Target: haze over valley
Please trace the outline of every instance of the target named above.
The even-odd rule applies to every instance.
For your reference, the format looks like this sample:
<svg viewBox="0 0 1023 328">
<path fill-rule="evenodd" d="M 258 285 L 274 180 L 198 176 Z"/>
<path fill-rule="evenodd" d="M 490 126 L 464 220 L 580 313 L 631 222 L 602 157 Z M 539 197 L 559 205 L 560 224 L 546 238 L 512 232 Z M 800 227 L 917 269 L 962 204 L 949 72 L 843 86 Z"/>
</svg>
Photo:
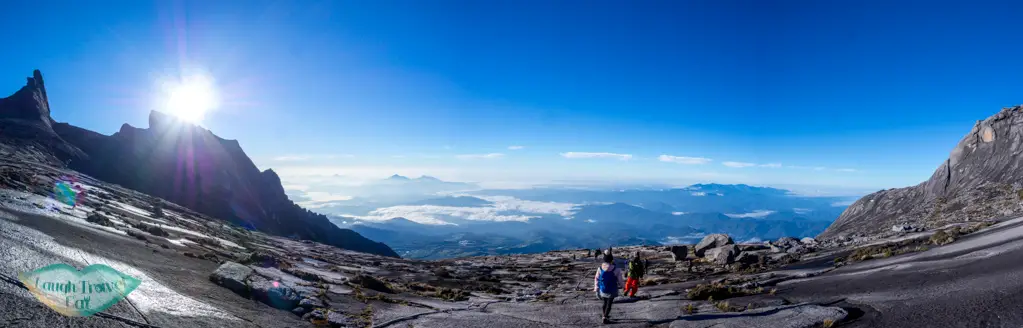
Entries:
<svg viewBox="0 0 1023 328">
<path fill-rule="evenodd" d="M 782 189 L 734 184 L 696 184 L 680 187 L 641 185 L 547 185 L 515 189 L 485 189 L 477 183 L 444 181 L 430 176 L 408 177 L 395 174 L 387 178 L 358 180 L 339 175 L 326 177 L 334 183 L 296 186 L 284 182 L 289 198 L 312 211 L 328 215 L 331 222 L 342 228 L 351 229 L 370 239 L 386 243 L 403 257 L 429 259 L 471 256 L 527 253 L 576 248 L 600 248 L 609 246 L 696 243 L 707 234 L 726 233 L 739 240 L 752 242 L 787 237 L 812 237 L 823 231 L 858 195 L 805 195 Z"/>
</svg>

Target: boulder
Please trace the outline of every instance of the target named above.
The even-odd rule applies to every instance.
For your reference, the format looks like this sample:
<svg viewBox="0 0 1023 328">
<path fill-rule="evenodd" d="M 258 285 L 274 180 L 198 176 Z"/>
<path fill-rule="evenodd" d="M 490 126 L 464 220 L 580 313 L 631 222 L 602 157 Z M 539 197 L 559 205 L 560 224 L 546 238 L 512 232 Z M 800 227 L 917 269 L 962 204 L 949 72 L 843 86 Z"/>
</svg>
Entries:
<svg viewBox="0 0 1023 328">
<path fill-rule="evenodd" d="M 719 265 L 725 265 L 733 263 L 736 257 L 740 252 L 737 246 L 733 244 L 712 248 L 707 251 L 706 249 L 704 258 L 708 259 Z"/>
<path fill-rule="evenodd" d="M 152 225 L 150 225 L 146 227 L 145 231 L 155 236 L 166 237 L 170 236 L 168 232 L 167 232 L 162 228 L 158 226 Z"/>
<path fill-rule="evenodd" d="M 712 234 L 705 237 L 696 245 L 694 249 L 694 253 L 699 257 L 703 257 L 705 252 L 709 249 L 727 245 L 734 244 L 734 242 L 728 235 L 724 234 Z"/>
<path fill-rule="evenodd" d="M 112 221 L 107 216 L 94 211 L 87 216 L 86 221 L 92 223 L 104 226 L 113 226 Z"/>
<path fill-rule="evenodd" d="M 127 232 L 128 235 L 140 240 L 149 242 L 147 236 L 146 238 L 146 233 L 139 229 L 133 228 L 129 228 L 128 227 Z"/>
<path fill-rule="evenodd" d="M 324 306 L 324 302 L 316 297 L 308 297 L 303 299 L 297 304 L 301 307 L 308 309 L 318 308 Z"/>
<path fill-rule="evenodd" d="M 762 252 L 742 252 L 735 258 L 735 262 L 739 263 L 748 264 L 759 264 L 765 261 L 766 257 L 764 256 Z"/>
<path fill-rule="evenodd" d="M 685 246 L 679 245 L 670 246 L 670 251 L 672 255 L 672 260 L 678 262 L 683 261 L 687 258 L 688 254 L 688 248 Z"/>
<path fill-rule="evenodd" d="M 802 245 L 801 244 L 800 241 L 794 238 L 790 237 L 782 237 L 772 243 L 773 245 L 781 248 L 786 249 Z"/>
<path fill-rule="evenodd" d="M 814 246 L 818 244 L 817 240 L 811 237 L 805 237 L 800 240 L 801 243 L 805 245 L 809 245 Z"/>
<path fill-rule="evenodd" d="M 303 297 L 295 288 L 279 281 L 271 281 L 266 279 L 258 274 L 250 276 L 248 285 L 250 288 L 252 297 L 263 303 L 278 309 L 287 310 L 291 310 L 298 306 Z"/>
<path fill-rule="evenodd" d="M 223 264 L 214 271 L 209 277 L 212 282 L 229 289 L 242 296 L 248 297 L 249 291 L 246 283 L 246 279 L 253 274 L 253 270 L 247 266 L 237 263 L 228 261 Z"/>
</svg>

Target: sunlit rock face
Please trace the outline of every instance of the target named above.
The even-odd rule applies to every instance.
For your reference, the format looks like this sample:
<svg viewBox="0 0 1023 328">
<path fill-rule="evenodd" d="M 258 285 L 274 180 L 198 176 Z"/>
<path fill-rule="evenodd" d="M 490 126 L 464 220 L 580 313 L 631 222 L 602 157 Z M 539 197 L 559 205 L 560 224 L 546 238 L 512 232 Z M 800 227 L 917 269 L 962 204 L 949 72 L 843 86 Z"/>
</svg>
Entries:
<svg viewBox="0 0 1023 328">
<path fill-rule="evenodd" d="M 948 223 L 994 219 L 1019 216 L 1023 210 L 1019 205 L 1023 198 L 1023 116 L 1023 105 L 1003 109 L 987 119 L 976 122 L 972 128 L 951 151 L 949 158 L 944 161 L 927 181 L 912 187 L 885 190 L 865 196 L 850 206 L 820 237 L 828 239 L 846 235 L 877 235 L 887 231 L 894 225 L 903 224 L 931 228 L 939 227 Z"/>
</svg>

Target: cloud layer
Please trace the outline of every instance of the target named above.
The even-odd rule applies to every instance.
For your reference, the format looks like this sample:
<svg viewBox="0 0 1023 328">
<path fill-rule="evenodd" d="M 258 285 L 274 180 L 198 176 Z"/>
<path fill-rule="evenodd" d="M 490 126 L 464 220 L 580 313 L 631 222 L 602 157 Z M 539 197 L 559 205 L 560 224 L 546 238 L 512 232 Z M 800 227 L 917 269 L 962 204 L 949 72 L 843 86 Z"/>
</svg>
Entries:
<svg viewBox="0 0 1023 328">
<path fill-rule="evenodd" d="M 736 162 L 731 161 L 727 161 L 722 163 L 722 165 L 729 167 L 736 168 L 742 168 L 756 166 L 756 163 Z"/>
<path fill-rule="evenodd" d="M 484 159 L 498 159 L 504 157 L 505 155 L 501 153 L 490 153 L 486 154 L 468 154 L 456 155 L 456 158 L 463 160 Z"/>
<path fill-rule="evenodd" d="M 712 161 L 712 160 L 708 158 L 696 157 L 674 156 L 661 154 L 658 158 L 659 161 L 666 162 L 681 164 L 695 165 L 702 164 L 706 164 Z"/>
<path fill-rule="evenodd" d="M 541 215 L 558 215 L 564 217 L 570 217 L 574 214 L 577 204 L 549 202 L 529 201 L 506 196 L 493 196 L 481 197 L 476 197 L 492 202 L 490 206 L 476 207 L 464 207 L 425 205 L 404 205 L 380 208 L 372 211 L 366 216 L 352 216 L 360 220 L 373 221 L 384 221 L 400 217 L 423 224 L 441 225 L 454 223 L 447 221 L 452 219 L 461 220 L 503 222 L 514 221 L 525 222 L 534 217 Z"/>
<path fill-rule="evenodd" d="M 293 162 L 298 161 L 305 161 L 317 159 L 326 159 L 347 158 L 351 158 L 355 155 L 347 154 L 308 154 L 304 155 L 290 155 L 278 156 L 271 159 L 277 161 Z"/>
<path fill-rule="evenodd" d="M 733 214 L 724 214 L 727 216 L 733 218 L 762 218 L 774 213 L 776 211 L 766 210 L 757 210 L 749 213 Z"/>
</svg>

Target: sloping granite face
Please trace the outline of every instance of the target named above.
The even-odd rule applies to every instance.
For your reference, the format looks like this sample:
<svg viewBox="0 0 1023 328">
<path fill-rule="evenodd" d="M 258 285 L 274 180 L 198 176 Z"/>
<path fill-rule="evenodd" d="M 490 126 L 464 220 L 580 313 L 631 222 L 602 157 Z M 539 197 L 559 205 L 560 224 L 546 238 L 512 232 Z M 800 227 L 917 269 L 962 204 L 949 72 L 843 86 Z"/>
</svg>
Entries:
<svg viewBox="0 0 1023 328">
<path fill-rule="evenodd" d="M 58 130 L 69 142 L 90 151 L 90 160 L 73 162 L 72 168 L 99 178 L 175 202 L 205 214 L 231 221 L 247 228 L 281 236 L 312 240 L 346 249 L 388 256 L 398 255 L 384 244 L 371 241 L 352 231 L 334 226 L 325 216 L 308 211 L 293 203 L 284 193 L 279 177 L 271 169 L 261 173 L 236 141 L 223 139 L 202 128 L 155 111 L 150 114 L 150 128 L 142 129 L 124 125 L 120 131 L 109 137 L 99 137 L 72 126 L 61 126 Z"/>
<path fill-rule="evenodd" d="M 866 235 L 877 235 L 891 231 L 893 225 L 904 224 L 928 228 L 940 227 L 948 223 L 1008 218 L 1023 212 L 1023 149 L 1023 106 L 1007 107 L 985 120 L 977 121 L 970 131 L 952 150 L 948 159 L 941 163 L 930 179 L 912 187 L 884 190 L 865 196 L 850 206 L 819 238 L 829 239 L 841 236 Z"/>
<path fill-rule="evenodd" d="M 169 200 L 208 215 L 230 221 L 249 228 L 280 236 L 308 239 L 350 250 L 397 257 L 396 253 L 384 244 L 371 241 L 353 231 L 336 227 L 325 216 L 310 212 L 291 202 L 284 193 L 279 179 L 273 171 L 261 172 L 244 152 L 237 141 L 222 139 L 208 130 L 156 111 L 150 112 L 149 128 L 136 128 L 125 123 L 117 133 L 107 136 L 65 123 L 55 123 L 52 119 L 42 74 L 36 70 L 25 86 L 9 97 L 0 99 L 0 142 L 19 151 L 30 150 L 46 154 L 46 164 L 65 166 L 100 179 Z"/>
</svg>

